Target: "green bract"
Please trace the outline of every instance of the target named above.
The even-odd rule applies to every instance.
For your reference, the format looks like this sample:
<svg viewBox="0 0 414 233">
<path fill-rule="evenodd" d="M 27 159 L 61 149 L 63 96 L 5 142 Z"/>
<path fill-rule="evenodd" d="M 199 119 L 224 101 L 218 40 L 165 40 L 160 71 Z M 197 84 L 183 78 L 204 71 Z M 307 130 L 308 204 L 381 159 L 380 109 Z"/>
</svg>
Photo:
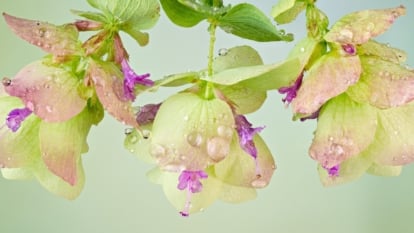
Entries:
<svg viewBox="0 0 414 233">
<path fill-rule="evenodd" d="M 148 43 L 148 34 L 140 31 L 152 28 L 156 23 L 158 21 L 160 8 L 158 1 L 154 0 L 122 0 L 118 1 L 112 0 L 88 0 L 88 3 L 95 8 L 101 10 L 103 13 L 98 13 L 77 11 L 73 11 L 74 13 L 86 18 L 103 23 L 105 28 L 108 30 L 123 31 L 127 33 L 137 41 L 142 47 Z"/>
<path fill-rule="evenodd" d="M 223 6 L 222 2 L 215 6 L 212 1 L 206 1 L 202 2 L 193 0 L 161 0 L 161 4 L 168 17 L 174 23 L 180 26 L 187 27 L 191 27 L 196 25 L 203 20 L 207 20 L 211 25 L 218 26 L 228 33 L 244 38 L 257 41 L 293 41 L 293 34 L 285 34 L 284 31 L 278 31 L 265 14 L 253 5 L 245 3 L 234 5 L 236 6 Z"/>
<path fill-rule="evenodd" d="M 304 1 L 296 0 L 279 0 L 277 4 L 272 8 L 272 10 L 271 14 L 276 22 L 280 24 L 284 24 L 289 23 L 296 19 L 296 18 L 300 12 L 301 13 L 306 7 L 306 3 Z"/>
</svg>

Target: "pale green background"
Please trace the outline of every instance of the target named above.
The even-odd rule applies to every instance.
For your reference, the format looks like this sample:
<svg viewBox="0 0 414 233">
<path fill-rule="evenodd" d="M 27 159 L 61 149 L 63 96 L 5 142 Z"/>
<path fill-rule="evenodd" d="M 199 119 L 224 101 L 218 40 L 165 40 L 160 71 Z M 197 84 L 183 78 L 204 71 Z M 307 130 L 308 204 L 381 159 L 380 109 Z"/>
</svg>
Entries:
<svg viewBox="0 0 414 233">
<path fill-rule="evenodd" d="M 35 181 L 7 181 L 0 177 L 0 233 L 40 232 L 44 233 L 123 232 L 201 232 L 274 232 L 359 233 L 414 232 L 414 166 L 407 166 L 399 178 L 383 178 L 366 175 L 353 183 L 331 188 L 324 188 L 319 182 L 314 163 L 307 155 L 307 148 L 311 141 L 316 122 L 292 122 L 290 110 L 284 108 L 278 93 L 271 93 L 262 110 L 248 117 L 254 124 L 267 126 L 262 134 L 277 159 L 278 168 L 269 187 L 260 191 L 257 200 L 235 206 L 218 202 L 200 214 L 195 214 L 188 219 L 180 217 L 176 210 L 168 203 L 159 186 L 149 183 L 144 174 L 151 167 L 137 159 L 122 147 L 124 127 L 109 116 L 97 127 L 93 128 L 89 138 L 90 152 L 83 156 L 87 179 L 86 188 L 76 201 L 68 201 L 47 192 Z M 131 63 L 138 73 L 149 72 L 156 78 L 172 73 L 204 68 L 206 64 L 207 42 L 206 23 L 191 29 L 183 29 L 171 24 L 163 14 L 156 28 L 150 30 L 151 37 L 150 45 L 144 48 L 135 45 L 131 39 L 124 37 L 131 56 Z M 320 0 L 319 5 L 328 15 L 333 22 L 345 13 L 368 8 L 394 7 L 403 4 L 407 7 L 408 15 L 397 20 L 392 30 L 379 39 L 404 49 L 411 55 L 407 64 L 414 66 L 413 32 L 414 14 L 414 0 L 391 1 L 367 0 L 350 0 L 344 1 Z M 69 13 L 69 9 L 91 10 L 86 1 L 30 0 L 0 0 L 0 10 L 19 16 L 59 23 L 71 22 L 76 17 Z M 0 76 L 12 76 L 24 65 L 40 57 L 45 53 L 14 36 L 0 19 Z M 283 59 L 294 43 L 268 43 L 258 44 L 219 32 L 217 48 L 248 44 L 258 49 L 267 63 L 275 62 Z M 139 103 L 158 102 L 173 91 L 162 89 L 159 94 L 140 97 Z M 284 28 L 300 37 L 304 35 L 303 14 L 298 22 Z M 252 1 L 268 14 L 276 0 Z"/>
</svg>

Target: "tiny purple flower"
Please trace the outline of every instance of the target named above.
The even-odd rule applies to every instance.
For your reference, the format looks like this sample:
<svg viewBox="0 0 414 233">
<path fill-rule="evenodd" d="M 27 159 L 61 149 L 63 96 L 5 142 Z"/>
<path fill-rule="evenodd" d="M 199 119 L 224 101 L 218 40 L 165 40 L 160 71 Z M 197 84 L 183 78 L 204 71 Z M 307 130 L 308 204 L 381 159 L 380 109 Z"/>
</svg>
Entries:
<svg viewBox="0 0 414 233">
<path fill-rule="evenodd" d="M 330 168 L 326 167 L 323 167 L 328 173 L 330 177 L 338 177 L 339 175 L 340 165 L 338 165 L 340 164 L 336 165 Z"/>
<path fill-rule="evenodd" d="M 288 104 L 291 103 L 294 98 L 296 98 L 297 94 L 297 92 L 301 86 L 303 79 L 303 71 L 298 77 L 293 85 L 286 87 L 282 87 L 278 89 L 279 93 L 282 94 L 286 94 L 286 97 L 282 99 L 283 102 Z"/>
<path fill-rule="evenodd" d="M 21 124 L 32 112 L 29 108 L 24 108 L 20 109 L 13 109 L 8 115 L 6 119 L 6 124 L 9 129 L 13 132 L 15 132 L 20 128 Z"/>
<path fill-rule="evenodd" d="M 179 180 L 177 187 L 179 190 L 183 190 L 187 189 L 187 197 L 186 202 L 184 208 L 180 213 L 182 216 L 187 217 L 189 216 L 189 211 L 191 203 L 191 197 L 193 193 L 201 192 L 202 190 L 202 184 L 199 180 L 208 178 L 208 174 L 202 170 L 198 171 L 190 171 L 184 170 L 180 175 L 178 180 Z"/>
<path fill-rule="evenodd" d="M 264 127 L 260 127 L 252 128 L 252 124 L 247 120 L 245 116 L 241 115 L 237 115 L 235 116 L 236 128 L 239 138 L 239 143 L 242 149 L 249 154 L 255 159 L 257 158 L 257 150 L 254 143 L 253 139 L 254 135 L 264 129 Z"/>
<path fill-rule="evenodd" d="M 342 44 L 342 48 L 347 54 L 351 55 L 355 55 L 356 54 L 356 50 L 354 45 L 350 44 L 344 44 L 343 46 Z"/>
<path fill-rule="evenodd" d="M 145 125 L 153 122 L 158 111 L 161 105 L 161 103 L 157 104 L 149 104 L 145 105 L 140 108 L 138 113 L 136 119 L 139 125 Z"/>
<path fill-rule="evenodd" d="M 151 80 L 146 78 L 150 77 L 149 73 L 141 75 L 137 75 L 132 69 L 129 65 L 126 59 L 123 59 L 121 63 L 122 69 L 122 71 L 124 75 L 124 93 L 125 97 L 129 100 L 134 101 L 136 97 L 135 94 L 135 86 L 138 84 L 146 86 L 151 86 L 155 83 Z"/>
</svg>

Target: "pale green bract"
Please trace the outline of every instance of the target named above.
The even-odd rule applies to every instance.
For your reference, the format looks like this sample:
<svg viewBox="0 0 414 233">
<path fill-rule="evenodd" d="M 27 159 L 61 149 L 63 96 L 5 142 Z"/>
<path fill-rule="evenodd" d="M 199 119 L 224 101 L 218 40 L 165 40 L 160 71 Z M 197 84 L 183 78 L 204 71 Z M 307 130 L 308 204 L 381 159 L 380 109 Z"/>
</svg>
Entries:
<svg viewBox="0 0 414 233">
<path fill-rule="evenodd" d="M 271 14 L 275 21 L 280 24 L 284 24 L 289 23 L 296 19 L 297 16 L 306 8 L 306 4 L 304 1 L 292 0 L 279 0 L 277 4 L 272 8 Z"/>
</svg>

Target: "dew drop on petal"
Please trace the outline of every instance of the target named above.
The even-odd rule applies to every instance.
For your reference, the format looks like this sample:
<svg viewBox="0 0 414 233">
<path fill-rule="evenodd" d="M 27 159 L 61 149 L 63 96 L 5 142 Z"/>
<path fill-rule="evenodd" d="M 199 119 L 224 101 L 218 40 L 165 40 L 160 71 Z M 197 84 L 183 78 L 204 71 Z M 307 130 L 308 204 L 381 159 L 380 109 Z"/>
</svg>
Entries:
<svg viewBox="0 0 414 233">
<path fill-rule="evenodd" d="M 214 137 L 210 139 L 209 139 L 207 143 L 207 153 L 211 159 L 217 162 L 220 161 L 226 157 L 230 150 L 230 145 L 229 141 L 221 137 Z"/>
<path fill-rule="evenodd" d="M 202 135 L 198 132 L 191 132 L 191 133 L 187 135 L 187 141 L 190 145 L 194 147 L 198 147 L 202 144 L 203 140 L 203 139 Z"/>
<path fill-rule="evenodd" d="M 300 50 L 301 52 L 305 52 L 305 48 L 303 47 L 301 47 Z"/>
<path fill-rule="evenodd" d="M 147 130 L 143 130 L 142 133 L 143 138 L 145 139 L 149 139 L 151 136 L 151 131 Z"/>
<path fill-rule="evenodd" d="M 138 140 L 137 136 L 134 135 L 134 136 L 129 137 L 129 141 L 131 144 L 135 144 Z"/>
<path fill-rule="evenodd" d="M 164 146 L 157 144 L 152 144 L 150 150 L 150 154 L 155 157 L 160 157 L 165 155 L 167 150 L 166 149 Z"/>
<path fill-rule="evenodd" d="M 46 105 L 48 106 L 45 106 L 46 111 L 49 113 L 53 112 L 53 107 L 50 106 L 50 105 Z"/>
<path fill-rule="evenodd" d="M 223 125 L 222 125 L 218 127 L 217 130 L 218 135 L 224 138 L 231 139 L 231 138 L 233 134 L 233 129 L 230 127 Z"/>
</svg>

